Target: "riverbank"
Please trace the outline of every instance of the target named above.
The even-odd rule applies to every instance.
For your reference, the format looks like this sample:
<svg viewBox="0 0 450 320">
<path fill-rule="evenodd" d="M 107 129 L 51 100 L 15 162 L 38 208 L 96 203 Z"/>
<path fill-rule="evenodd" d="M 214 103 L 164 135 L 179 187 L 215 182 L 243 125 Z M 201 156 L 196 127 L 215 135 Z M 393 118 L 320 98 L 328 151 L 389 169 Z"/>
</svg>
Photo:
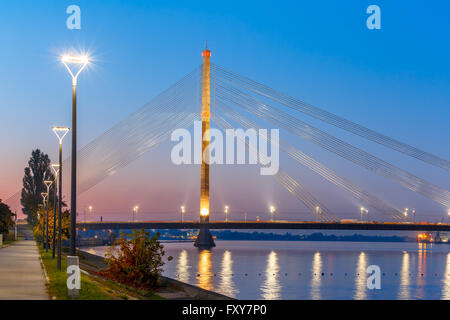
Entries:
<svg viewBox="0 0 450 320">
<path fill-rule="evenodd" d="M 67 294 L 67 287 L 66 283 L 67 279 L 67 258 L 65 254 L 62 257 L 61 271 L 57 269 L 57 260 L 52 258 L 51 252 L 46 253 L 44 249 L 40 248 L 39 250 L 47 279 L 47 289 L 50 297 L 54 300 L 162 300 L 164 298 L 154 293 L 155 292 L 137 290 L 98 276 L 95 270 L 86 266 L 85 263 L 80 262 L 81 276 L 81 285 L 80 296 L 77 298 L 69 298 Z M 81 256 L 79 260 L 83 260 Z"/>
<path fill-rule="evenodd" d="M 176 300 L 233 300 L 231 298 L 221 294 L 207 290 L 167 277 L 161 276 L 160 287 L 154 290 L 155 294 L 165 299 Z M 85 251 L 79 251 L 80 263 L 80 267 L 90 273 L 97 273 L 98 271 L 107 267 L 103 257 L 89 253 Z"/>
</svg>

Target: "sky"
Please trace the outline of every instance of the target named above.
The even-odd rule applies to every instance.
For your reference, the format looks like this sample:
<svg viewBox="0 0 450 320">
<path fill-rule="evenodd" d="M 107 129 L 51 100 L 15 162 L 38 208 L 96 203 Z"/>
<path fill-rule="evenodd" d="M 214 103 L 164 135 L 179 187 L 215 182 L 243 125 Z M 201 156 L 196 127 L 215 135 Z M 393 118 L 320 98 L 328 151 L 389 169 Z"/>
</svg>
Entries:
<svg viewBox="0 0 450 320">
<path fill-rule="evenodd" d="M 450 117 L 450 22 L 448 15 L 450 4 L 446 2 L 392 1 L 97 1 L 4 1 L 0 2 L 0 38 L 3 44 L 0 53 L 0 199 L 7 199 L 21 188 L 23 170 L 33 149 L 38 148 L 57 160 L 57 141 L 50 129 L 52 125 L 71 126 L 71 79 L 57 57 L 71 49 L 87 52 L 93 57 L 93 63 L 78 79 L 78 146 L 84 146 L 201 64 L 201 53 L 207 40 L 213 62 L 372 129 L 446 159 L 450 158 L 448 121 Z M 79 196 L 78 210 L 84 213 L 88 205 L 93 205 L 96 218 L 117 219 L 130 215 L 133 205 L 139 205 L 142 217 L 176 219 L 180 204 L 187 207 L 188 217 L 197 218 L 199 191 L 199 166 L 174 166 L 169 159 L 172 144 L 166 143 Z M 263 177 L 256 166 L 223 166 L 212 169 L 212 211 L 219 219 L 225 203 L 231 207 L 231 217 L 240 218 L 246 211 L 252 220 L 258 215 L 265 218 L 270 204 L 276 205 L 279 218 L 291 219 L 311 217 L 306 208 L 271 177 Z M 420 220 L 440 221 L 448 209 L 304 141 L 295 141 L 301 149 L 357 184 L 369 190 L 397 208 L 414 207 Z M 282 156 L 281 167 L 303 184 L 332 210 L 344 218 L 357 218 L 362 204 L 294 162 Z M 446 189 L 450 188 L 448 172 L 417 161 L 318 122 L 305 116 L 304 120 Z M 368 30 L 366 7 L 376 3 L 381 9 L 381 30 Z M 66 8 L 74 3 L 81 8 L 81 30 L 68 30 Z M 64 143 L 64 157 L 70 154 L 70 135 Z"/>
</svg>

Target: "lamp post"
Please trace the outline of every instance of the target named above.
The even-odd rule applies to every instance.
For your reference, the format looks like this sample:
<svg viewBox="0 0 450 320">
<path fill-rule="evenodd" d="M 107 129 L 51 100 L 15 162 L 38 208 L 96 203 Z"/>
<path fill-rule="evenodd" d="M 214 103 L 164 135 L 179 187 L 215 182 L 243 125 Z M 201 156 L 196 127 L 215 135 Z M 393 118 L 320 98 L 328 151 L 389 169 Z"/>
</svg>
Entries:
<svg viewBox="0 0 450 320">
<path fill-rule="evenodd" d="M 139 208 L 138 206 L 134 206 L 133 209 L 133 220 L 136 221 L 137 221 L 137 217 Z"/>
<path fill-rule="evenodd" d="M 360 207 L 360 221 L 363 222 L 363 214 L 365 210 L 365 208 L 364 207 Z"/>
<path fill-rule="evenodd" d="M 368 222 L 370 222 L 369 211 L 369 209 L 366 209 L 367 219 Z"/>
<path fill-rule="evenodd" d="M 53 127 L 52 129 L 58 139 L 59 143 L 59 164 L 58 195 L 58 225 L 57 260 L 57 266 L 58 270 L 61 270 L 61 265 L 62 243 L 62 186 L 62 172 L 63 174 L 62 167 L 62 143 L 65 136 L 69 131 L 69 127 Z"/>
<path fill-rule="evenodd" d="M 244 215 L 244 220 L 246 224 L 247 221 L 247 212 L 245 212 Z"/>
<path fill-rule="evenodd" d="M 409 217 L 408 216 L 408 210 L 410 209 L 406 208 L 405 207 L 404 214 L 405 218 Z"/>
<path fill-rule="evenodd" d="M 181 215 L 181 223 L 185 222 L 184 221 L 185 207 L 186 206 L 182 206 L 180 207 Z"/>
<path fill-rule="evenodd" d="M 228 222 L 228 218 L 229 206 L 227 205 L 226 204 L 224 209 L 225 215 L 225 221 Z"/>
<path fill-rule="evenodd" d="M 82 70 L 86 67 L 89 62 L 89 58 L 85 55 L 71 56 L 65 55 L 61 57 L 61 61 L 66 67 L 72 78 L 72 141 L 71 164 L 71 207 L 70 214 L 71 218 L 70 231 L 70 255 L 75 257 L 76 237 L 76 212 L 77 208 L 76 201 L 77 185 L 76 181 L 77 167 L 77 106 L 77 79 Z M 81 66 L 75 74 L 72 71 L 69 65 L 76 65 Z"/>
<path fill-rule="evenodd" d="M 276 213 L 276 209 L 275 206 L 270 206 L 270 221 L 274 222 L 272 221 L 274 221 L 274 217 Z"/>
<path fill-rule="evenodd" d="M 413 221 L 415 224 L 416 220 L 416 217 L 415 216 L 416 212 L 414 208 L 412 210 Z"/>
<path fill-rule="evenodd" d="M 319 216 L 320 208 L 321 207 L 317 206 L 315 208 L 316 218 L 318 222 L 319 220 Z"/>
<path fill-rule="evenodd" d="M 91 219 L 92 222 L 93 220 L 93 208 L 90 204 L 88 207 L 89 214 L 89 218 Z"/>
<path fill-rule="evenodd" d="M 57 234 L 56 234 L 57 214 L 57 194 L 58 180 L 59 168 L 59 164 L 52 164 L 51 166 L 53 170 L 55 179 L 54 182 L 54 198 L 53 219 L 53 228 L 52 249 L 52 259 L 56 258 L 55 257 L 56 247 L 56 238 Z"/>
<path fill-rule="evenodd" d="M 42 228 L 43 228 L 42 233 L 42 243 L 44 250 L 45 248 L 45 210 L 46 202 L 48 194 L 49 193 L 42 192 L 41 195 L 43 199 L 43 203 L 42 212 L 43 223 Z"/>
<path fill-rule="evenodd" d="M 53 181 L 49 180 L 45 180 L 44 183 L 46 185 L 48 198 L 47 200 L 46 209 L 46 221 L 45 242 L 45 246 L 46 252 L 48 252 L 49 246 L 48 240 L 49 236 L 48 237 L 49 227 L 49 202 L 50 192 L 50 188 L 53 183 Z"/>
</svg>

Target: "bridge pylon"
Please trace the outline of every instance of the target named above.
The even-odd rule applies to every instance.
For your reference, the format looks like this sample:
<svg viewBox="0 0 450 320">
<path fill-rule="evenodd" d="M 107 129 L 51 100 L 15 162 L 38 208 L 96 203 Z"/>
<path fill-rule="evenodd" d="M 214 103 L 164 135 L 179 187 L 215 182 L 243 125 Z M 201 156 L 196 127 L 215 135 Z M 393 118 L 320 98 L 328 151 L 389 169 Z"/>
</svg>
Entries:
<svg viewBox="0 0 450 320">
<path fill-rule="evenodd" d="M 210 155 L 209 151 L 210 137 L 209 128 L 210 130 L 210 60 L 211 54 L 210 50 L 206 47 L 202 54 L 203 58 L 202 79 L 202 110 L 201 114 L 202 120 L 202 153 L 200 191 L 200 220 L 201 224 L 198 236 L 194 244 L 194 246 L 207 249 L 215 246 L 215 244 L 209 229 L 210 200 L 209 195 L 210 178 L 209 161 Z"/>
</svg>

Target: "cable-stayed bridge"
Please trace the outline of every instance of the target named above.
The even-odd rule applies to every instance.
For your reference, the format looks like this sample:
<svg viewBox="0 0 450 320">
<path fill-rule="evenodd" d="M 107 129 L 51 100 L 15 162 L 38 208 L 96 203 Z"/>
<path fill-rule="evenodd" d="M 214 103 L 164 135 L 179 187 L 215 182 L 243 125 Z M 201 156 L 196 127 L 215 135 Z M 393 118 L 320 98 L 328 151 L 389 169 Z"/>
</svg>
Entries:
<svg viewBox="0 0 450 320">
<path fill-rule="evenodd" d="M 223 131 L 233 128 L 256 129 L 274 127 L 296 139 L 307 141 L 322 149 L 442 206 L 445 213 L 450 207 L 450 194 L 448 190 L 338 138 L 306 122 L 306 116 L 322 122 L 415 159 L 442 170 L 444 175 L 450 171 L 450 161 L 382 134 L 286 94 L 220 66 L 210 62 L 211 52 L 206 49 L 203 53 L 203 64 L 198 67 L 148 103 L 78 151 L 78 193 L 83 193 L 145 154 L 170 139 L 171 134 L 175 129 L 190 128 L 195 121 L 201 121 L 203 138 L 210 127 L 210 122 Z M 311 229 L 416 230 L 448 231 L 450 224 L 415 224 L 413 216 L 389 203 L 327 166 L 286 140 L 272 141 L 267 137 L 268 143 L 277 147 L 288 157 L 326 180 L 371 210 L 371 216 L 389 222 L 377 223 L 341 223 L 340 217 L 320 199 L 325 196 L 310 191 L 307 185 L 297 180 L 281 168 L 274 176 L 281 186 L 307 208 L 309 216 L 299 216 L 297 221 L 284 222 L 276 221 L 263 221 L 250 223 L 210 221 L 209 209 L 210 167 L 203 157 L 201 165 L 199 221 L 183 222 L 106 222 L 89 223 L 80 221 L 79 226 L 109 229 L 113 226 L 146 227 L 151 228 L 160 224 L 172 228 L 205 228 L 206 239 L 210 237 L 207 228 L 284 229 Z M 202 141 L 201 155 L 209 146 L 209 132 Z M 255 147 L 244 139 L 249 153 Z M 70 168 L 70 158 L 64 162 L 64 168 Z M 304 222 L 312 219 L 317 222 Z"/>
</svg>

